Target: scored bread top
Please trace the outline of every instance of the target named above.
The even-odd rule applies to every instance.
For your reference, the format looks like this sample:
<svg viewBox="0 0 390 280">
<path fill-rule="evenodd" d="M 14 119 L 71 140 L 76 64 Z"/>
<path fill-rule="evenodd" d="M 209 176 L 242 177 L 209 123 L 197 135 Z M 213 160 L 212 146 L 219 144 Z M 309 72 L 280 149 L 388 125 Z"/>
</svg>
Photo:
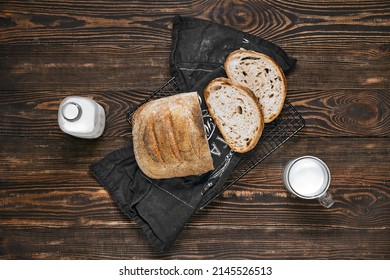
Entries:
<svg viewBox="0 0 390 280">
<path fill-rule="evenodd" d="M 213 80 L 207 85 L 204 91 L 204 96 L 209 112 L 225 140 L 229 147 L 234 151 L 240 153 L 244 153 L 254 148 L 258 142 L 262 133 L 264 126 L 264 122 L 261 108 L 252 92 L 248 89 L 232 83 L 229 79 L 220 77 Z"/>
<path fill-rule="evenodd" d="M 225 61 L 224 67 L 227 75 L 233 82 L 249 88 L 257 98 L 262 108 L 264 117 L 264 122 L 268 123 L 274 120 L 280 113 L 283 108 L 287 92 L 285 75 L 279 66 L 273 59 L 266 55 L 252 51 L 244 50 L 236 50 L 229 55 Z"/>
<path fill-rule="evenodd" d="M 179 177 L 202 174 L 213 169 L 213 162 L 206 137 L 198 95 L 195 91 L 190 93 L 184 93 L 162 98 L 148 102 L 137 109 L 132 118 L 132 128 L 134 152 L 137 163 L 142 171 L 151 178 L 156 179 Z"/>
</svg>

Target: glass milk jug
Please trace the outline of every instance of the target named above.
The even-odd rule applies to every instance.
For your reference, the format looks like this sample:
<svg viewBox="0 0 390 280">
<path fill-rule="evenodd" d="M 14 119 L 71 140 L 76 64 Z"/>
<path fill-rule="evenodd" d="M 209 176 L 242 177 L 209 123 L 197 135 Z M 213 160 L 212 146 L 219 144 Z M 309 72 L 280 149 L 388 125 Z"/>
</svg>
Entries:
<svg viewBox="0 0 390 280">
<path fill-rule="evenodd" d="M 103 107 L 95 101 L 87 97 L 71 96 L 64 99 L 60 104 L 58 112 L 58 122 L 61 130 L 66 133 L 76 137 L 89 139 L 98 138 L 103 133 L 105 125 L 105 113 Z"/>
</svg>

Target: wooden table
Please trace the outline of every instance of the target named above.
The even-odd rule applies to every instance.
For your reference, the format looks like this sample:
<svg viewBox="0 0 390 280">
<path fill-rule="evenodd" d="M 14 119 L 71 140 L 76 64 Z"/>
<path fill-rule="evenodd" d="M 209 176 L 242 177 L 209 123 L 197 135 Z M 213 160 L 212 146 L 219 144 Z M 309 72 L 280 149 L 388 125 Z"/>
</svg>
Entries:
<svg viewBox="0 0 390 280">
<path fill-rule="evenodd" d="M 0 9 L 0 259 L 301 259 L 390 259 L 390 163 L 389 159 L 390 103 L 390 6 L 388 1 L 313 1 L 190 1 L 186 4 L 181 1 L 81 1 L 37 1 L 27 4 L 22 1 L 1 1 Z M 157 252 L 134 221 L 125 217 L 102 186 L 91 175 L 88 166 L 112 151 L 130 144 L 129 127 L 125 119 L 125 113 L 170 78 L 168 60 L 170 52 L 172 19 L 175 14 L 207 19 L 255 34 L 276 43 L 298 60 L 296 68 L 287 77 L 289 99 L 306 121 L 305 128 L 205 208 L 193 216 L 171 250 L 164 254 Z M 315 201 L 307 201 L 293 197 L 283 187 L 281 176 L 284 164 L 290 159 L 307 154 L 318 156 L 329 165 L 332 175 L 331 193 L 336 201 L 334 207 L 326 210 Z M 57 111 L 60 100 L 72 94 L 92 97 L 106 108 L 107 125 L 103 136 L 96 140 L 77 139 L 61 132 L 57 123 Z"/>
</svg>

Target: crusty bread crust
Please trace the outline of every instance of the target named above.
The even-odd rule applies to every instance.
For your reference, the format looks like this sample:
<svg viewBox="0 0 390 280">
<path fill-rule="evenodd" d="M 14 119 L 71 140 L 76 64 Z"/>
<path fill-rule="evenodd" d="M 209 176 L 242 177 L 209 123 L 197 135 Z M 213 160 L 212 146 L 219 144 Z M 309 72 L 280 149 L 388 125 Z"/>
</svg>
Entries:
<svg viewBox="0 0 390 280">
<path fill-rule="evenodd" d="M 153 179 L 161 179 L 194 175 L 199 175 L 214 169 L 213 162 L 206 137 L 202 117 L 198 96 L 196 92 L 184 93 L 162 98 L 148 102 L 136 110 L 132 117 L 132 128 L 134 152 L 137 163 L 142 171 L 148 176 Z"/>
<path fill-rule="evenodd" d="M 244 153 L 249 151 L 254 148 L 257 144 L 264 128 L 264 121 L 261 108 L 256 98 L 249 89 L 233 83 L 227 78 L 220 77 L 213 80 L 208 84 L 204 90 L 204 96 L 209 112 L 226 142 L 233 151 L 240 153 Z"/>
<path fill-rule="evenodd" d="M 225 61 L 224 66 L 228 77 L 233 82 L 249 88 L 257 98 L 263 110 L 264 120 L 265 124 L 271 122 L 279 115 L 283 108 L 287 93 L 287 87 L 285 75 L 276 62 L 268 56 L 264 54 L 247 50 L 236 50 L 229 55 Z"/>
</svg>

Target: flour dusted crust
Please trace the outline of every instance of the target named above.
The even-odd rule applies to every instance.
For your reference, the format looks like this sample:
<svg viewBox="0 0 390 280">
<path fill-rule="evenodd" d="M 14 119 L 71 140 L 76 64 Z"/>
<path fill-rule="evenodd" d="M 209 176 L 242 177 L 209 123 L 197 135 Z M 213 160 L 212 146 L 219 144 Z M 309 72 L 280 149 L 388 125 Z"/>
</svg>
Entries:
<svg viewBox="0 0 390 280">
<path fill-rule="evenodd" d="M 229 79 L 220 77 L 213 80 L 207 85 L 204 91 L 204 96 L 209 112 L 226 142 L 233 151 L 240 153 L 244 153 L 254 148 L 258 142 L 262 133 L 264 126 L 264 121 L 260 105 L 253 94 L 250 90 L 239 85 L 232 83 Z"/>
<path fill-rule="evenodd" d="M 142 171 L 151 178 L 156 179 L 160 179 L 202 174 L 214 169 L 213 162 L 206 137 L 202 117 L 198 96 L 196 92 L 184 93 L 162 98 L 148 102 L 136 110 L 132 118 L 132 128 L 134 152 L 137 163 Z"/>
<path fill-rule="evenodd" d="M 276 62 L 271 58 L 266 55 L 252 51 L 244 50 L 236 50 L 229 55 L 225 61 L 224 65 L 228 78 L 232 80 L 232 82 L 249 88 L 257 98 L 262 108 L 264 117 L 264 122 L 267 123 L 272 122 L 280 113 L 283 108 L 287 92 L 285 75 Z"/>
</svg>

